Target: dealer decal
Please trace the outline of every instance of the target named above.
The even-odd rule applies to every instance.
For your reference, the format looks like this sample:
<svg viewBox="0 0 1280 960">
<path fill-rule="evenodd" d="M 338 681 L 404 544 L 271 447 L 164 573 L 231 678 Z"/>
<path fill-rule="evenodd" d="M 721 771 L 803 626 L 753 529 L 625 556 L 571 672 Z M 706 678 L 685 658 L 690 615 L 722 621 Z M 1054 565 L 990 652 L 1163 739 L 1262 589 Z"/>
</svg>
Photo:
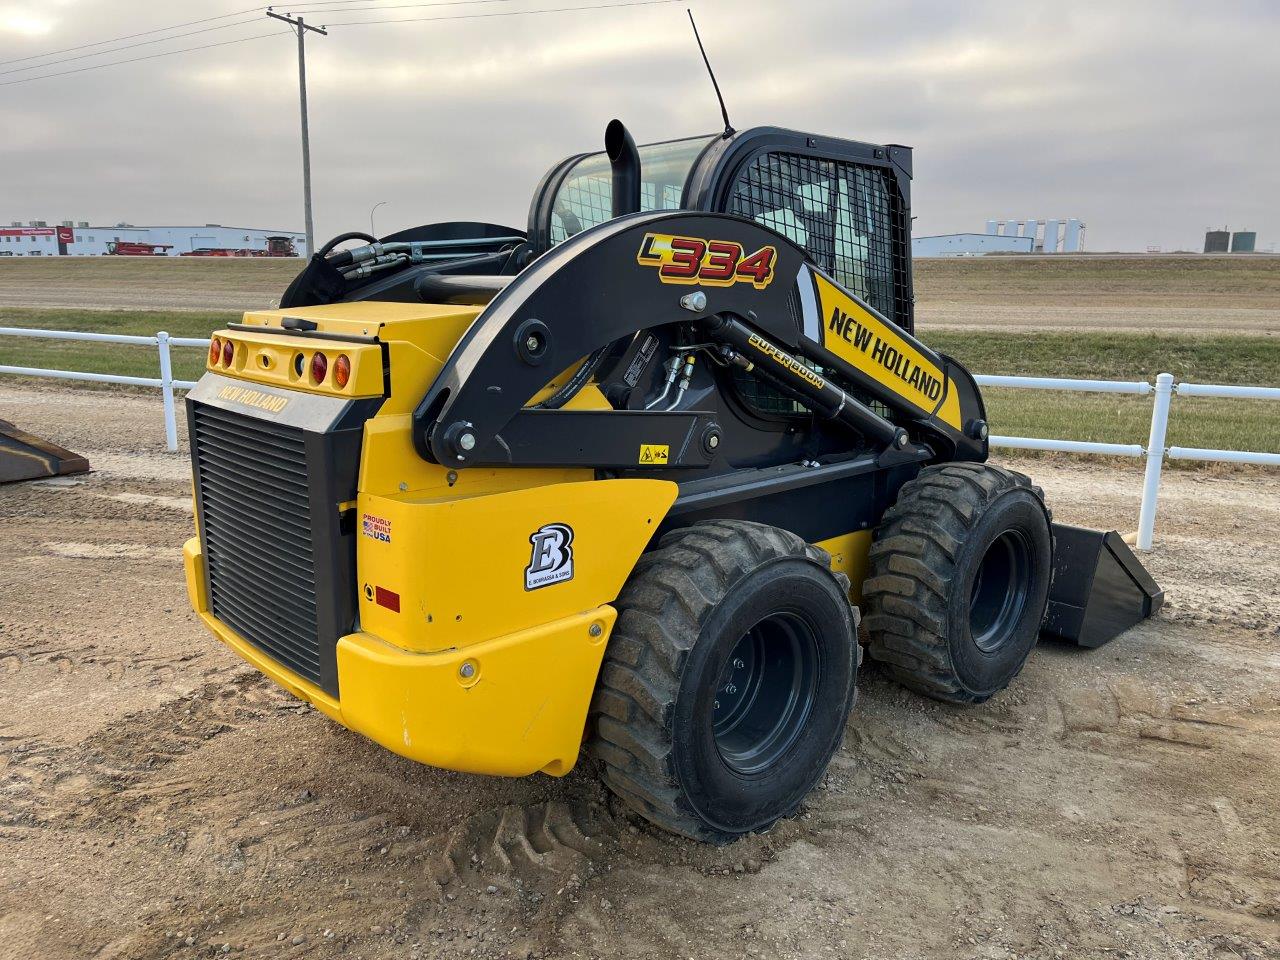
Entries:
<svg viewBox="0 0 1280 960">
<path fill-rule="evenodd" d="M 530 535 L 531 553 L 530 561 L 525 570 L 525 590 L 532 590 L 572 580 L 574 572 L 573 563 L 573 545 L 574 533 L 571 527 L 562 523 L 551 523 L 543 526 Z"/>
<path fill-rule="evenodd" d="M 739 282 L 749 282 L 757 289 L 764 289 L 772 282 L 777 255 L 776 247 L 766 245 L 748 256 L 743 246 L 735 242 L 653 233 L 647 233 L 637 256 L 637 262 L 644 266 L 656 267 L 660 281 L 664 283 L 728 287 Z"/>
</svg>

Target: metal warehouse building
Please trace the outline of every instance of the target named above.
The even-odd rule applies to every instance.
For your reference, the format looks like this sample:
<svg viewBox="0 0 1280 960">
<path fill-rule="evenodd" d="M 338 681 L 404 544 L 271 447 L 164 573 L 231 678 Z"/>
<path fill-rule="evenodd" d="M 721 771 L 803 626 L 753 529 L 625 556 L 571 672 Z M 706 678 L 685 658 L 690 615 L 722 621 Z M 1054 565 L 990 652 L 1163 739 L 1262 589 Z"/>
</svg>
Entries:
<svg viewBox="0 0 1280 960">
<path fill-rule="evenodd" d="M 958 234 L 918 237 L 912 239 L 912 253 L 915 258 L 974 256 L 990 253 L 1032 253 L 1035 239 L 1031 237 L 1001 236 L 973 233 Z"/>
<path fill-rule="evenodd" d="M 295 256 L 308 257 L 304 234 L 289 231 L 234 227 L 212 224 L 200 226 L 138 226 L 127 224 L 112 226 L 92 226 L 87 222 L 63 221 L 59 226 L 50 226 L 44 221 L 14 222 L 8 227 L 0 227 L 0 256 L 88 256 L 107 255 L 120 244 L 151 246 L 152 250 L 138 249 L 141 255 L 172 256 L 214 251 L 223 256 L 265 255 L 270 248 L 288 250 L 289 244 L 278 240 L 272 245 L 267 238 L 282 238 L 290 242 Z"/>
</svg>

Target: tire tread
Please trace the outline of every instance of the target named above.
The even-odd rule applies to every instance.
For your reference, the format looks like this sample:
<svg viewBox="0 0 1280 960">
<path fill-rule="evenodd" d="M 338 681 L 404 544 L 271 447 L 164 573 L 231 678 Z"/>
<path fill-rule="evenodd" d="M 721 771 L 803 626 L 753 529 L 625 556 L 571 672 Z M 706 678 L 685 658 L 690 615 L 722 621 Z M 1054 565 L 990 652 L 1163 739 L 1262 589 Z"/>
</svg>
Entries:
<svg viewBox="0 0 1280 960">
<path fill-rule="evenodd" d="M 1043 503 L 1043 491 L 1024 474 L 987 464 L 959 462 L 927 467 L 915 478 L 902 486 L 896 504 L 884 513 L 869 552 L 868 576 L 863 592 L 871 657 L 881 663 L 888 674 L 906 687 L 943 701 L 968 704 L 984 702 L 991 694 L 976 694 L 966 689 L 956 674 L 946 636 L 948 589 L 957 577 L 957 557 L 966 536 L 996 499 L 1018 489 L 1028 490 Z"/>
<path fill-rule="evenodd" d="M 708 617 L 736 582 L 765 563 L 788 558 L 804 558 L 830 571 L 830 555 L 786 530 L 747 521 L 713 520 L 672 531 L 641 559 L 618 598 L 619 617 L 605 657 L 589 715 L 588 753 L 602 766 L 605 783 L 625 803 L 659 827 L 696 839 L 720 842 L 727 838 L 708 827 L 686 801 L 677 779 L 672 750 L 675 704 L 684 664 Z M 843 574 L 832 572 L 847 596 L 850 581 Z"/>
</svg>

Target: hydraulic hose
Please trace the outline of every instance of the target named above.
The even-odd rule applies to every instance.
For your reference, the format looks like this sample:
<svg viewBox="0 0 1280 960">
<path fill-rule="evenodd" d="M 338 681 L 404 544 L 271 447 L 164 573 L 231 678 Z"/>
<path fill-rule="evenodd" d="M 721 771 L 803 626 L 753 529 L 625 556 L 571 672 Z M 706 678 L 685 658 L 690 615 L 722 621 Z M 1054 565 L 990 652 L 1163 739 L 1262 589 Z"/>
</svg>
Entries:
<svg viewBox="0 0 1280 960">
<path fill-rule="evenodd" d="M 346 241 L 360 239 L 374 244 L 378 242 L 377 238 L 362 232 L 354 231 L 340 234 L 327 242 L 318 252 L 320 256 L 327 257 L 330 252 L 340 244 Z M 342 261 L 341 254 L 331 264 L 336 267 L 346 266 L 351 260 Z"/>
</svg>

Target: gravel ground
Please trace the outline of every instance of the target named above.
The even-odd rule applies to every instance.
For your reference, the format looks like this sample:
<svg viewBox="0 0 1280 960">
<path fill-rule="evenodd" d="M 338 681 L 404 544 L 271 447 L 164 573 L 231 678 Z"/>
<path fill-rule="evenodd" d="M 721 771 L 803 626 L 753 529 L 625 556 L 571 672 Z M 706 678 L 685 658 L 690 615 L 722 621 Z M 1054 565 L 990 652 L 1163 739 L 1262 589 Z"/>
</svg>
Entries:
<svg viewBox="0 0 1280 960">
<path fill-rule="evenodd" d="M 1280 956 L 1280 838 L 1274 785 L 1280 781 L 1280 608 L 1276 596 L 1280 477 L 1168 475 L 1150 568 L 1169 593 L 1164 612 L 1092 653 L 1045 642 L 1012 688 L 982 708 L 957 709 L 922 700 L 866 668 L 843 748 L 800 817 L 721 849 L 661 835 L 612 804 L 584 763 L 568 777 L 511 780 L 463 775 L 416 766 L 335 725 L 266 682 L 205 633 L 187 608 L 178 549 L 192 529 L 185 458 L 163 453 L 159 406 L 153 397 L 0 387 L 3 416 L 89 456 L 93 474 L 0 488 L 0 855 L 0 956 L 18 958 L 352 957 L 933 958 L 1257 958 Z M 1026 462 L 1065 522 L 1132 529 L 1141 479 L 1129 465 Z"/>
</svg>

